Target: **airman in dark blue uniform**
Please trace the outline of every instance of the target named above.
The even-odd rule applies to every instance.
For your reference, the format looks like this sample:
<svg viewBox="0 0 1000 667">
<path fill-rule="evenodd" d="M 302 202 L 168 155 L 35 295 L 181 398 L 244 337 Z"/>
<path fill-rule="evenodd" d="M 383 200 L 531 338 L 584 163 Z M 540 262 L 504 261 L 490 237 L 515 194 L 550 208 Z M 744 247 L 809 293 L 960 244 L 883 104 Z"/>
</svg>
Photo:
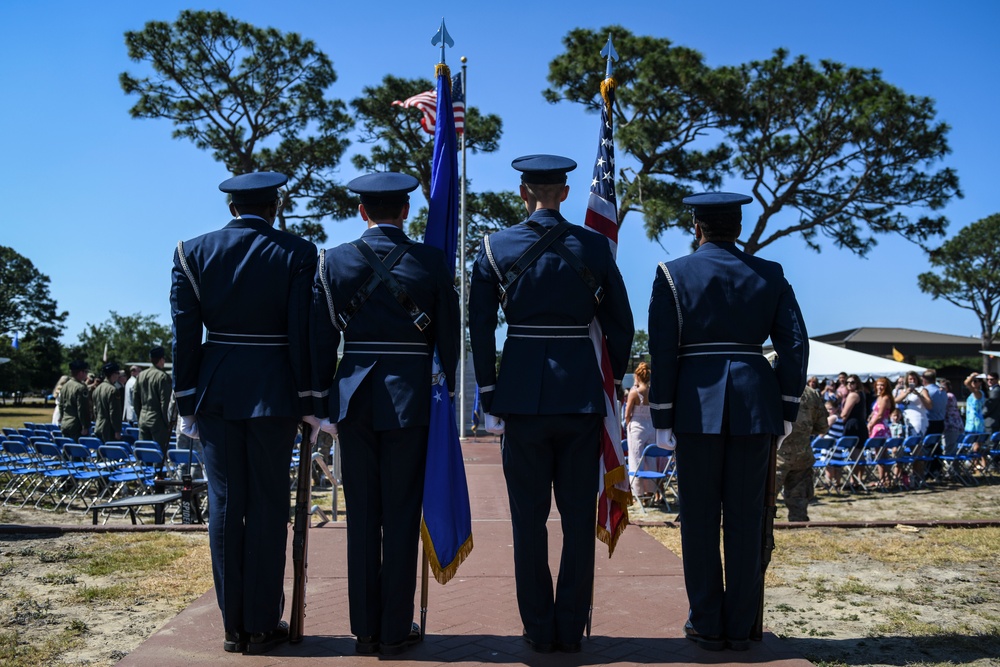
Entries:
<svg viewBox="0 0 1000 667">
<path fill-rule="evenodd" d="M 513 167 L 523 173 L 520 193 L 530 216 L 523 223 L 487 236 L 471 275 L 470 332 L 476 375 L 488 429 L 504 429 L 502 457 L 512 517 L 517 598 L 526 642 L 537 651 L 578 651 L 589 610 L 594 570 L 594 547 L 599 470 L 600 431 L 605 410 L 601 375 L 588 325 L 596 316 L 606 337 L 612 370 L 618 385 L 625 372 L 633 335 L 633 321 L 625 288 L 605 237 L 564 220 L 558 210 L 568 193 L 565 174 L 577 166 L 571 159 L 535 154 L 514 160 Z M 555 596 L 548 564 L 546 526 L 553 488 L 563 531 L 562 557 Z M 496 331 L 499 307 L 503 308 L 508 325 L 499 374 L 496 370 Z"/>
<path fill-rule="evenodd" d="M 799 306 L 779 264 L 743 253 L 735 244 L 741 229 L 741 206 L 752 198 L 728 193 L 708 193 L 683 199 L 694 208 L 697 251 L 657 267 L 649 309 L 649 342 L 652 365 L 650 403 L 658 444 L 676 444 L 685 580 L 690 606 L 687 636 L 707 649 L 745 649 L 755 617 L 761 584 L 761 532 L 769 450 L 773 437 L 787 435 L 795 421 L 806 374 L 808 339 Z M 763 356 L 761 346 L 769 336 L 779 357 L 773 369 Z M 719 548 L 720 517 L 722 522 L 725 557 L 725 586 Z"/>
<path fill-rule="evenodd" d="M 289 505 L 289 469 L 298 420 L 310 413 L 308 331 L 310 289 L 316 261 L 316 246 L 298 236 L 272 228 L 280 203 L 278 188 L 288 180 L 283 174 L 261 172 L 232 177 L 218 187 L 232 196 L 231 211 L 235 219 L 221 229 L 178 244 L 174 256 L 171 295 L 174 340 L 173 355 L 173 384 L 184 433 L 203 442 L 210 500 L 210 539 L 215 587 L 226 633 L 225 651 L 261 653 L 288 639 L 288 627 L 281 619 L 283 607 L 283 581 Z"/>
<path fill-rule="evenodd" d="M 431 361 L 436 344 L 449 390 L 453 394 L 460 343 L 458 299 L 442 250 L 410 240 L 401 229 L 409 211 L 409 193 L 419 185 L 415 177 L 391 172 L 365 175 L 352 181 L 347 187 L 360 195 L 359 213 L 369 226 L 359 239 L 321 252 L 314 283 L 311 322 L 316 417 L 323 418 L 323 430 L 338 431 L 347 514 L 350 623 L 358 654 L 397 655 L 421 640 L 419 628 L 413 621 L 418 546 L 431 397 Z M 342 335 L 344 339 L 343 358 L 337 364 L 337 349 Z"/>
</svg>

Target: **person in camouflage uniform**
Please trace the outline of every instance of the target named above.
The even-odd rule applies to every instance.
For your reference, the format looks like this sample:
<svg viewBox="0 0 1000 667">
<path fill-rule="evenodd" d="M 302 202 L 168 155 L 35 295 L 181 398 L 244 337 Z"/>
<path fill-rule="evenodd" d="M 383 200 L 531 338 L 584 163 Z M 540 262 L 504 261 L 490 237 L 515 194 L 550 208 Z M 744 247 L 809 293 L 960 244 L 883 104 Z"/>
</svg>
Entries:
<svg viewBox="0 0 1000 667">
<path fill-rule="evenodd" d="M 139 429 L 139 439 L 157 442 L 165 455 L 168 447 L 170 432 L 169 405 L 172 388 L 170 377 L 163 369 L 165 365 L 165 351 L 163 347 L 156 347 L 150 350 L 150 358 L 152 365 L 141 372 L 138 377 L 133 392 L 133 406 L 137 417 Z"/>
<path fill-rule="evenodd" d="M 119 375 L 120 369 L 116 362 L 107 362 L 101 370 L 105 381 L 100 383 L 94 390 L 92 396 L 95 421 L 95 435 L 105 442 L 118 440 L 121 434 L 122 426 L 123 405 L 121 395 L 116 388 L 115 383 Z"/>
<path fill-rule="evenodd" d="M 776 489 L 781 489 L 788 512 L 788 521 L 809 521 L 807 510 L 808 505 L 814 494 L 813 470 L 814 458 L 811 442 L 815 436 L 825 434 L 828 429 L 827 414 L 822 397 L 818 391 L 807 385 L 804 389 L 800 400 L 798 416 L 791 433 L 782 442 L 777 454 Z"/>
<path fill-rule="evenodd" d="M 91 394 L 85 383 L 88 367 L 85 361 L 75 360 L 69 364 L 71 374 L 71 378 L 63 388 L 58 397 L 58 402 L 61 414 L 60 429 L 63 436 L 70 438 L 75 442 L 79 437 L 89 435 L 92 416 Z"/>
</svg>

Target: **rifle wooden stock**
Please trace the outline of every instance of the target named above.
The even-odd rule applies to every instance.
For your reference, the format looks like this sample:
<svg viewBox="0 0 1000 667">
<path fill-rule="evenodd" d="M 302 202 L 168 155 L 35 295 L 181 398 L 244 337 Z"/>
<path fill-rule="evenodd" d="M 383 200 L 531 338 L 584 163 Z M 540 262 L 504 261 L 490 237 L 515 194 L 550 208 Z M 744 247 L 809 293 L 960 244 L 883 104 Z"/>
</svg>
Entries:
<svg viewBox="0 0 1000 667">
<path fill-rule="evenodd" d="M 762 524 L 761 555 L 761 580 L 759 601 L 757 615 L 750 632 L 750 640 L 761 641 L 763 634 L 764 598 L 764 578 L 769 565 L 774 547 L 774 523 L 776 516 L 776 481 L 777 437 L 772 438 L 770 449 L 764 499 L 764 514 Z"/>
<path fill-rule="evenodd" d="M 293 572 L 293 590 L 289 629 L 289 642 L 296 643 L 302 641 L 304 634 L 305 600 L 307 575 L 308 537 L 311 520 L 310 514 L 311 498 L 311 426 L 302 422 L 302 440 L 300 448 L 293 530 L 292 550 Z"/>
</svg>

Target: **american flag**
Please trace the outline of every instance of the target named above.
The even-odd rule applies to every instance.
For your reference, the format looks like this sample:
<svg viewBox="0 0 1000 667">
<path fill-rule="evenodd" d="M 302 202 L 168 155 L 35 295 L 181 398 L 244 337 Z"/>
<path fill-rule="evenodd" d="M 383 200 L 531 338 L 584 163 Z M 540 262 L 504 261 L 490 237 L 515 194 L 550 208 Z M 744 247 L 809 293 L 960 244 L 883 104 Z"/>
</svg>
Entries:
<svg viewBox="0 0 1000 667">
<path fill-rule="evenodd" d="M 409 108 L 417 108 L 424 114 L 420 120 L 420 124 L 424 131 L 432 135 L 435 131 L 437 96 L 436 90 L 429 90 L 413 96 L 403 101 L 394 101 L 393 105 Z M 465 102 L 465 96 L 460 73 L 452 78 L 452 103 L 457 134 L 461 136 L 464 132 Z"/>
<path fill-rule="evenodd" d="M 615 191 L 613 125 L 606 104 L 602 110 L 598 153 L 594 168 L 585 222 L 586 226 L 608 237 L 611 244 L 612 255 L 616 254 L 618 239 L 617 205 Z M 612 89 L 609 93 L 609 100 L 613 103 L 614 93 Z"/>
<path fill-rule="evenodd" d="M 600 479 L 596 533 L 599 539 L 607 544 L 611 556 L 621 534 L 628 524 L 627 508 L 631 501 L 631 493 L 627 471 L 620 448 L 621 432 L 617 394 L 605 340 L 599 322 L 595 317 L 590 326 L 590 335 L 601 367 L 605 400 L 605 421 L 601 436 Z M 606 80 L 606 95 L 602 109 L 598 151 L 594 169 L 584 226 L 607 237 L 613 256 L 616 255 L 618 238 L 617 208 L 615 190 L 613 126 L 610 111 L 614 101 L 614 80 Z"/>
</svg>

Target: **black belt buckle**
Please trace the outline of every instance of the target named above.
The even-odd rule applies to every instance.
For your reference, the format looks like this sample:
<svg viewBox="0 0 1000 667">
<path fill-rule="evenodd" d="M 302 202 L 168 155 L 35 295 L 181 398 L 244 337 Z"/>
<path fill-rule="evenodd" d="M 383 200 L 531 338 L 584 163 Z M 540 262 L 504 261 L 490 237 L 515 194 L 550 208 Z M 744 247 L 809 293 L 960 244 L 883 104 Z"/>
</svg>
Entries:
<svg viewBox="0 0 1000 667">
<path fill-rule="evenodd" d="M 598 287 L 594 294 L 594 297 L 597 304 L 600 305 L 604 297 L 604 287 Z"/>
<path fill-rule="evenodd" d="M 431 320 L 425 312 L 421 312 L 413 321 L 414 325 L 422 332 L 431 324 Z"/>
</svg>

